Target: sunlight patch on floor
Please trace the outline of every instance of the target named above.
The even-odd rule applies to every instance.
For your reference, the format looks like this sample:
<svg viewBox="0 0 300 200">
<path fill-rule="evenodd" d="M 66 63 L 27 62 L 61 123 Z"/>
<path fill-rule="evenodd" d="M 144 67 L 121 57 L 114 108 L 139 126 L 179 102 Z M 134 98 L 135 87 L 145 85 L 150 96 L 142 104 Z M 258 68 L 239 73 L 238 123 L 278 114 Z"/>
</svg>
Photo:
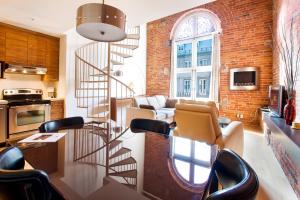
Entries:
<svg viewBox="0 0 300 200">
<path fill-rule="evenodd" d="M 254 130 L 245 130 L 244 158 L 256 172 L 259 178 L 260 184 L 260 188 L 256 200 L 298 200 L 282 169 L 280 165 L 272 151 L 271 147 L 267 145 L 266 141 L 263 134 L 258 132 Z"/>
</svg>

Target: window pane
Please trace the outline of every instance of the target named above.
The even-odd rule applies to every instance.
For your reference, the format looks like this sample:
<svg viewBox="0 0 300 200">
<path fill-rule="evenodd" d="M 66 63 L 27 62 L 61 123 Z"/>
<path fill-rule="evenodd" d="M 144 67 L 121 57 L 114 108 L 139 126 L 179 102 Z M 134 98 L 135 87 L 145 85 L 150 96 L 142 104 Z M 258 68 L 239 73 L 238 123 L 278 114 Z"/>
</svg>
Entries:
<svg viewBox="0 0 300 200">
<path fill-rule="evenodd" d="M 190 43 L 186 43 L 188 44 L 183 44 L 177 45 L 177 68 L 190 68 L 192 64 L 192 44 Z"/>
<path fill-rule="evenodd" d="M 210 171 L 210 169 L 208 168 L 196 165 L 194 167 L 194 184 L 199 184 L 203 183 L 208 180 L 209 175 Z"/>
<path fill-rule="evenodd" d="M 197 72 L 196 83 L 196 97 L 199 98 L 209 98 L 210 94 L 210 90 L 211 76 L 211 72 Z"/>
<path fill-rule="evenodd" d="M 194 33 L 194 22 L 195 18 L 193 17 L 191 17 L 187 19 L 182 22 L 181 23 L 178 27 L 177 31 L 176 32 L 176 37 L 174 38 L 179 39 L 189 38 L 193 37 Z"/>
<path fill-rule="evenodd" d="M 192 85 L 191 73 L 177 73 L 177 97 L 191 97 L 191 83 Z"/>
<path fill-rule="evenodd" d="M 191 153 L 191 140 L 183 138 L 178 137 L 174 137 L 174 153 L 178 155 L 187 156 L 185 157 L 190 157 Z"/>
<path fill-rule="evenodd" d="M 207 145 L 206 143 L 202 143 L 195 141 L 195 159 L 207 162 L 210 162 L 211 154 L 211 146 Z"/>
<path fill-rule="evenodd" d="M 215 30 L 215 28 L 213 24 L 209 18 L 205 18 L 200 16 L 197 16 L 196 22 L 197 26 L 197 35 L 199 35 L 207 33 L 214 32 Z"/>
<path fill-rule="evenodd" d="M 186 162 L 176 159 L 175 160 L 175 166 L 178 172 L 182 177 L 188 181 L 189 181 L 190 173 L 190 163 Z"/>
<path fill-rule="evenodd" d="M 197 44 L 197 66 L 210 66 L 212 62 L 211 60 L 212 58 L 212 39 L 208 39 L 208 40 L 199 41 Z"/>
</svg>

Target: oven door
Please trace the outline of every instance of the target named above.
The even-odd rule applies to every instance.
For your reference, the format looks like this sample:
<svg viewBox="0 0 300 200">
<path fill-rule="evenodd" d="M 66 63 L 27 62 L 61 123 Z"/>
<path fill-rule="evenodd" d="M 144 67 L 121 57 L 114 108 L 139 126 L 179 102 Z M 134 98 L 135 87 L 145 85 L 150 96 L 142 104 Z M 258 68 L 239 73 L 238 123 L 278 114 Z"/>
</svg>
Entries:
<svg viewBox="0 0 300 200">
<path fill-rule="evenodd" d="M 34 130 L 38 129 L 41 124 L 45 122 L 50 120 L 50 110 L 51 108 L 49 104 L 42 104 L 38 105 L 32 105 L 18 106 L 14 106 L 9 108 L 9 134 L 13 134 L 28 131 Z"/>
</svg>

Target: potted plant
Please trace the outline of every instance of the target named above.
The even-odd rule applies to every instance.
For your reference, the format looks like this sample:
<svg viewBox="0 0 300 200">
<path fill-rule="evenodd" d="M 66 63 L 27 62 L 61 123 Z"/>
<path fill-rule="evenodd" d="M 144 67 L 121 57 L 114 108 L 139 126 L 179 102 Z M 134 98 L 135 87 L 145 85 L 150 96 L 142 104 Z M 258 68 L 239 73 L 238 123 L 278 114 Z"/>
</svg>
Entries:
<svg viewBox="0 0 300 200">
<path fill-rule="evenodd" d="M 285 86 L 287 93 L 287 103 L 284 108 L 284 117 L 286 121 L 286 124 L 291 125 L 294 120 L 295 120 L 296 116 L 295 99 L 295 94 L 296 96 L 295 90 L 297 79 L 299 75 L 300 53 L 299 37 L 297 27 L 295 29 L 295 17 L 292 17 L 289 25 L 287 28 L 283 25 L 280 33 L 279 34 L 279 38 L 276 40 L 275 45 L 279 54 L 281 60 L 281 64 L 284 74 L 284 80 Z"/>
</svg>

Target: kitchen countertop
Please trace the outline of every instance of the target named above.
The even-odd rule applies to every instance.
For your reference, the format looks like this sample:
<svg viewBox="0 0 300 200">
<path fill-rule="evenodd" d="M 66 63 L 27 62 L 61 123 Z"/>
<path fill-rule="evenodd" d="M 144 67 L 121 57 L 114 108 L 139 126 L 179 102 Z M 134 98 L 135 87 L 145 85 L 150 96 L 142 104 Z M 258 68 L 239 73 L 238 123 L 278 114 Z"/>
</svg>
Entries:
<svg viewBox="0 0 300 200">
<path fill-rule="evenodd" d="M 47 100 L 54 101 L 61 101 L 65 99 L 63 98 L 46 98 Z"/>
<path fill-rule="evenodd" d="M 6 105 L 8 102 L 5 100 L 0 100 L 0 105 Z"/>
</svg>

